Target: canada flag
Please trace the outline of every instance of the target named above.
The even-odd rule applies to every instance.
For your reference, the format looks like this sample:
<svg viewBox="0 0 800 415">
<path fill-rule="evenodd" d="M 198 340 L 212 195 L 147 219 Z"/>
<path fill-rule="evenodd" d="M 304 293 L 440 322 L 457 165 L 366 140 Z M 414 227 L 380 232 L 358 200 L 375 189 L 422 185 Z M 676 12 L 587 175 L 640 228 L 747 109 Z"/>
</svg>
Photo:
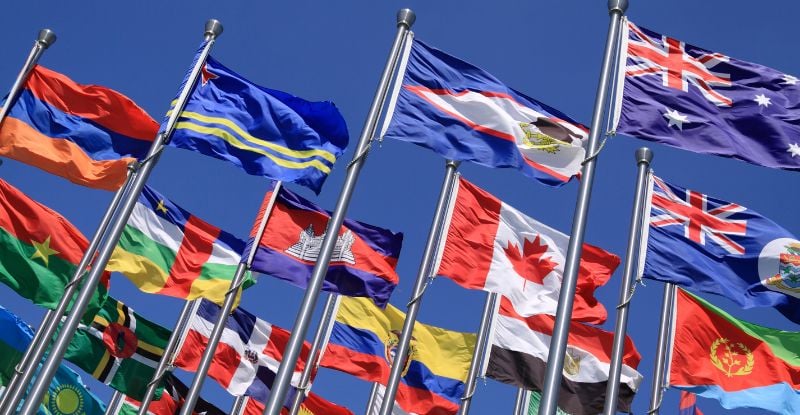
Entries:
<svg viewBox="0 0 800 415">
<path fill-rule="evenodd" d="M 520 315 L 555 314 L 561 285 L 569 236 L 534 220 L 461 177 L 451 203 L 447 235 L 442 242 L 437 275 L 449 278 L 466 288 L 495 292 L 509 298 Z M 588 244 L 584 244 L 573 311 L 573 320 L 601 325 L 606 320 L 607 312 L 594 296 L 595 289 L 605 284 L 621 261 L 618 256 Z"/>
</svg>

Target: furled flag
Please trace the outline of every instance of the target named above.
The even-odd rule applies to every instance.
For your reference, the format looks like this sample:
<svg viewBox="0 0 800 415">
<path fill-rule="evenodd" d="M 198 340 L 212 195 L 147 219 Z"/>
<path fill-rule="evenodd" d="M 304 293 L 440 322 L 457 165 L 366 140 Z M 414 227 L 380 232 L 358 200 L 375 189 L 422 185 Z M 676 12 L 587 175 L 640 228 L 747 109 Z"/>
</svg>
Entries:
<svg viewBox="0 0 800 415">
<path fill-rule="evenodd" d="M 437 275 L 447 277 L 466 288 L 496 292 L 509 298 L 521 315 L 555 314 L 560 290 L 569 236 L 536 221 L 461 177 L 451 202 L 449 228 L 440 253 L 441 259 Z M 584 244 L 573 311 L 573 320 L 599 324 L 605 321 L 607 313 L 604 307 L 594 296 L 595 289 L 605 284 L 621 261 L 617 256 L 588 244 Z"/>
<path fill-rule="evenodd" d="M 800 357 L 797 352 L 800 348 L 800 333 L 767 328 L 737 319 L 702 299 L 678 289 L 671 364 L 669 372 L 669 385 L 673 387 L 718 400 L 723 408 L 756 408 L 783 414 L 800 414 Z"/>
<path fill-rule="evenodd" d="M 541 399 L 541 393 L 537 391 L 527 391 L 527 410 L 524 412 L 528 415 L 538 415 L 540 407 Z M 556 408 L 556 415 L 571 415 L 560 408 Z"/>
<path fill-rule="evenodd" d="M 650 195 L 650 226 L 645 229 L 648 234 L 643 273 L 644 277 L 676 284 L 690 289 L 724 296 L 745 308 L 769 306 L 774 307 L 792 321 L 800 324 L 800 241 L 778 225 L 754 211 L 740 205 L 713 198 L 701 193 L 675 186 L 653 176 Z"/>
<path fill-rule="evenodd" d="M 105 405 L 95 395 L 90 392 L 77 373 L 66 366 L 60 365 L 46 395 L 36 415 L 102 415 L 105 410 Z M 31 343 L 33 336 L 33 330 L 17 316 L 0 305 L 0 396 L 2 396 L 5 386 L 13 375 L 16 366 L 22 358 L 24 352 Z M 18 405 L 24 405 L 24 399 Z"/>
<path fill-rule="evenodd" d="M 244 241 L 198 218 L 146 185 L 142 191 L 109 263 L 105 269 L 122 273 L 143 291 L 191 300 L 201 297 L 207 298 L 219 304 L 223 302 L 244 249 Z M 248 288 L 253 282 L 248 275 L 243 286 Z"/>
<path fill-rule="evenodd" d="M 684 390 L 682 390 L 680 394 L 679 409 L 678 415 L 703 415 L 703 413 L 697 406 L 697 399 L 695 394 Z"/>
<path fill-rule="evenodd" d="M 239 75 L 209 56 L 201 71 L 201 78 L 195 86 L 181 115 L 170 142 L 171 146 L 191 150 L 235 164 L 249 174 L 268 177 L 272 179 L 298 183 L 318 193 L 337 158 L 343 153 L 349 139 L 346 123 L 334 104 L 330 102 L 311 102 L 280 91 L 258 86 Z"/>
<path fill-rule="evenodd" d="M 333 403 L 326 400 L 313 392 L 309 392 L 308 396 L 304 400 L 299 409 L 298 415 L 353 415 L 353 412 L 347 408 Z M 254 399 L 248 398 L 245 404 L 243 415 L 263 415 L 266 405 Z M 289 410 L 285 407 L 281 409 L 281 415 L 289 415 Z"/>
<path fill-rule="evenodd" d="M 0 281 L 10 287 L 20 295 L 38 305 L 54 310 L 63 296 L 66 284 L 71 280 L 82 257 L 88 246 L 88 242 L 82 233 L 60 214 L 35 201 L 3 180 L 0 180 Z M 107 296 L 109 274 L 105 274 L 92 298 L 84 318 L 88 324 Z"/>
<path fill-rule="evenodd" d="M 543 391 L 545 373 L 555 318 L 544 314 L 527 317 L 520 316 L 506 298 L 501 297 L 489 341 L 490 347 L 486 375 L 501 382 L 530 390 Z M 614 334 L 595 327 L 572 321 L 569 330 L 568 344 L 564 359 L 564 376 L 560 389 L 558 407 L 571 414 L 578 415 L 601 413 L 603 409 L 610 365 Z M 631 339 L 626 336 L 617 411 L 630 412 L 632 400 L 642 380 L 642 375 L 635 371 L 641 358 Z"/>
<path fill-rule="evenodd" d="M 513 168 L 548 185 L 562 185 L 580 173 L 581 163 L 586 156 L 584 146 L 589 132 L 586 128 L 559 111 L 514 90 L 483 70 L 415 39 L 411 48 L 406 71 L 399 92 L 390 105 L 395 110 L 389 115 L 391 122 L 383 136 L 414 143 L 432 150 L 449 160 L 471 161 L 488 167 Z"/>
<path fill-rule="evenodd" d="M 620 54 L 618 91 L 616 96 L 620 99 L 617 132 L 695 152 L 739 159 L 758 165 L 788 170 L 800 170 L 800 86 L 796 77 L 765 66 L 738 60 L 685 43 L 627 22 L 621 50 L 628 52 Z"/>
<path fill-rule="evenodd" d="M 264 233 L 257 246 L 251 270 L 281 279 L 301 288 L 306 288 L 319 254 L 329 219 L 331 214 L 281 186 Z M 368 296 L 381 307 L 386 305 L 399 280 L 395 270 L 401 249 L 403 234 L 349 219 L 345 219 L 337 240 L 323 286 L 323 290 L 348 296 Z M 251 233 L 247 251 L 252 249 L 256 233 L 273 193 L 269 191 L 265 196 Z"/>
<path fill-rule="evenodd" d="M 80 85 L 61 74 L 37 65 L 33 68 L 20 95 L 12 107 L 0 130 L 0 155 L 29 164 L 83 186 L 114 191 L 123 184 L 126 178 L 128 165 L 146 154 L 158 130 L 158 125 L 146 112 L 127 97 L 113 90 L 95 85 Z"/>
<path fill-rule="evenodd" d="M 459 407 L 476 340 L 475 334 L 450 331 L 417 322 L 412 333 L 409 356 L 403 364 L 402 378 L 397 391 L 396 401 L 406 412 L 435 415 L 455 414 Z M 335 323 L 320 366 L 338 370 L 371 382 L 386 384 L 405 318 L 405 314 L 389 304 L 384 311 L 365 298 L 340 297 Z"/>
<path fill-rule="evenodd" d="M 152 401 L 147 410 L 147 415 L 173 415 L 178 413 L 184 402 L 189 388 L 179 380 L 175 375 L 169 373 L 165 376 L 164 385 L 164 391 L 159 399 Z M 225 415 L 226 413 L 203 399 L 198 398 L 193 411 L 193 415 Z M 136 415 L 140 408 L 140 402 L 128 396 L 126 396 L 118 412 L 112 415 Z"/>
<path fill-rule="evenodd" d="M 208 374 L 232 395 L 237 396 L 246 395 L 262 402 L 267 402 L 272 385 L 290 335 L 288 331 L 260 319 L 239 307 L 228 318 L 219 343 L 216 349 Z M 189 331 L 175 361 L 175 366 L 190 371 L 195 371 L 205 350 L 209 337 L 220 312 L 220 307 L 208 300 L 201 300 L 189 325 Z M 304 342 L 298 363 L 292 376 L 292 385 L 297 387 L 311 346 Z"/>
<path fill-rule="evenodd" d="M 113 298 L 109 297 L 90 325 L 81 325 L 75 334 L 65 354 L 65 358 L 101 382 L 126 395 L 139 399 L 143 396 L 161 358 L 170 336 L 169 330 L 143 318 L 123 303 Z M 157 396 L 161 394 L 162 387 L 158 387 Z"/>
</svg>

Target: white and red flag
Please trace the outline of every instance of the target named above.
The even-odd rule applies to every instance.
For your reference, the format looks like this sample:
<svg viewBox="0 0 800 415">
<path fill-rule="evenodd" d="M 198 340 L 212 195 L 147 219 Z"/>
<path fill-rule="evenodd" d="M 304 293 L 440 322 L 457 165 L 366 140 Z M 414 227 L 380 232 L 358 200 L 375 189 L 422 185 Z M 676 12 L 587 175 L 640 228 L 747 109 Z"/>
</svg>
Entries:
<svg viewBox="0 0 800 415">
<path fill-rule="evenodd" d="M 526 316 L 537 314 L 555 314 L 561 285 L 569 236 L 547 226 L 529 217 L 461 177 L 451 204 L 447 234 L 443 241 L 437 275 L 449 278 L 465 288 L 495 292 L 507 297 L 519 313 Z M 595 289 L 605 284 L 620 262 L 619 257 L 595 246 L 584 243 L 572 316 L 574 321 L 601 324 L 606 320 L 607 312 L 594 296 Z"/>
</svg>

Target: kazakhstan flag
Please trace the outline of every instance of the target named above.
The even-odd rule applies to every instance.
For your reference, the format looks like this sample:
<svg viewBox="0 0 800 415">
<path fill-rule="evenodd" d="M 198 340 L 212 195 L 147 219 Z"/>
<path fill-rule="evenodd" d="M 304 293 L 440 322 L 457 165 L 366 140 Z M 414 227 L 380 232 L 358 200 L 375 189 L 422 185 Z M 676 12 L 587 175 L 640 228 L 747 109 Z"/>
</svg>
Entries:
<svg viewBox="0 0 800 415">
<path fill-rule="evenodd" d="M 330 102 L 310 102 L 283 92 L 259 86 L 242 77 L 209 56 L 198 80 L 179 119 L 169 145 L 176 147 L 196 151 L 206 155 L 231 162 L 251 174 L 289 182 L 294 182 L 310 188 L 318 194 L 337 157 L 341 155 L 349 140 L 346 123 L 334 104 Z M 165 128 L 166 120 L 160 129 Z"/>
</svg>

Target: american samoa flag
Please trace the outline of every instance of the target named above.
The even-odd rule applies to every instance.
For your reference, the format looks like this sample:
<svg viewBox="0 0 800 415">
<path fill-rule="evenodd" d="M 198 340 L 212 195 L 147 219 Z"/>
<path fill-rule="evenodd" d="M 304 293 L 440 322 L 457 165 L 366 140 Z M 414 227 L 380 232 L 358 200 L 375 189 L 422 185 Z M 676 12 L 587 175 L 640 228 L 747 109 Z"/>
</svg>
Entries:
<svg viewBox="0 0 800 415">
<path fill-rule="evenodd" d="M 405 66 L 405 74 L 390 103 L 387 118 L 388 122 L 381 136 L 414 143 L 432 150 L 449 160 L 469 161 L 489 167 L 515 169 L 546 184 L 556 186 L 564 184 L 579 173 L 586 154 L 584 148 L 588 134 L 588 129 L 559 111 L 512 89 L 487 72 L 415 39 L 407 49 L 401 66 Z"/>
</svg>

